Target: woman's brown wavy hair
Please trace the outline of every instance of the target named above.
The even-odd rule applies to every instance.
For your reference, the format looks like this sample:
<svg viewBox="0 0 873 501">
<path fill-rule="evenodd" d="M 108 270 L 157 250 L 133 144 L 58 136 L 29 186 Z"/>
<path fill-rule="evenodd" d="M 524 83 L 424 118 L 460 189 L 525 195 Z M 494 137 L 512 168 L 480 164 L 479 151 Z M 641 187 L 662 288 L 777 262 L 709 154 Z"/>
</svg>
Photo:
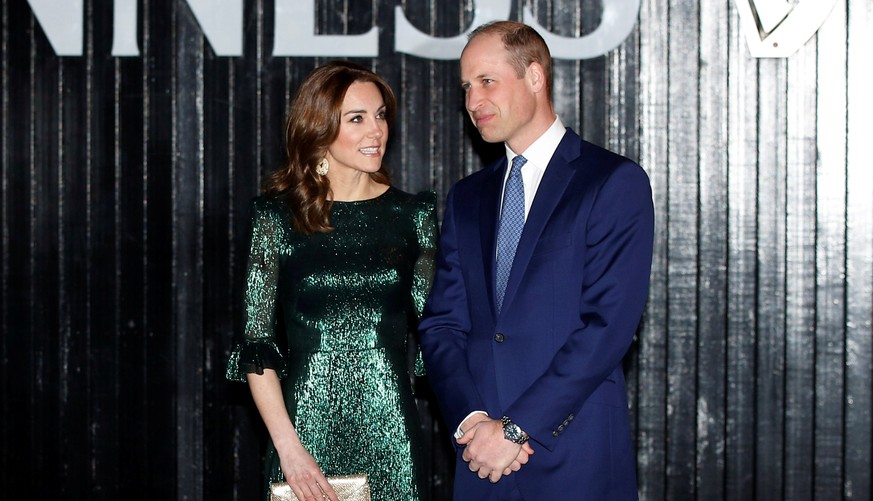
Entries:
<svg viewBox="0 0 873 501">
<path fill-rule="evenodd" d="M 301 83 L 289 107 L 285 127 L 286 163 L 265 179 L 264 188 L 265 193 L 283 198 L 290 206 L 295 230 L 305 234 L 331 231 L 330 218 L 330 186 L 328 178 L 317 174 L 315 169 L 339 134 L 342 102 L 349 87 L 356 82 L 371 82 L 378 88 L 384 101 L 387 122 L 390 129 L 396 112 L 396 98 L 391 88 L 385 80 L 371 71 L 354 63 L 343 61 L 333 61 L 315 69 Z M 370 175 L 373 180 L 382 184 L 390 184 L 390 180 L 383 164 L 380 170 Z"/>
</svg>

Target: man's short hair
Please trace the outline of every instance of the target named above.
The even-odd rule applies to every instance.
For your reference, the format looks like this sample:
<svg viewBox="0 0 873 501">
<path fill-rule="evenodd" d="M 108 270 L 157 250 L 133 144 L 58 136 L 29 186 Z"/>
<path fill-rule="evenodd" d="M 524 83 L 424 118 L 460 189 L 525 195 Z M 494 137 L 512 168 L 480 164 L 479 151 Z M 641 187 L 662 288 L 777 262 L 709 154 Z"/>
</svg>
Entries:
<svg viewBox="0 0 873 501">
<path fill-rule="evenodd" d="M 550 51 L 545 41 L 536 30 L 525 24 L 513 21 L 496 21 L 479 26 L 469 34 L 468 40 L 472 41 L 476 37 L 484 35 L 494 35 L 499 37 L 508 53 L 508 62 L 515 70 L 518 77 L 522 78 L 525 74 L 526 70 L 531 63 L 536 62 L 542 66 L 545 75 L 547 95 L 551 100 L 552 68 Z"/>
</svg>

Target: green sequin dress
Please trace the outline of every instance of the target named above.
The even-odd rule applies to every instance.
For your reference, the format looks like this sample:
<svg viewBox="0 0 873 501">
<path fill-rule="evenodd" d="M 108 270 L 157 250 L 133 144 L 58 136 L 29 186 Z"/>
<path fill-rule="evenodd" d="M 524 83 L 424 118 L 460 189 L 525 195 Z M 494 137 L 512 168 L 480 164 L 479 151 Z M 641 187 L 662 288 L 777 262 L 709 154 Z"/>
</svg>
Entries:
<svg viewBox="0 0 873 501">
<path fill-rule="evenodd" d="M 272 368 L 280 375 L 286 406 L 302 442 L 327 476 L 362 473 L 369 474 L 373 500 L 418 500 L 423 488 L 421 429 L 411 387 L 408 336 L 413 331 L 431 284 L 437 240 L 436 196 L 432 191 L 412 196 L 393 187 L 372 200 L 332 203 L 330 220 L 333 232 L 304 235 L 294 231 L 288 206 L 278 199 L 264 196 L 254 199 L 252 239 L 245 295 L 246 318 L 244 340 L 232 351 L 227 370 L 227 379 L 245 382 L 245 373 L 263 373 L 264 368 Z M 265 461 L 267 482 L 284 480 L 276 452 L 271 442 Z M 278 348 L 275 327 L 283 324 L 288 351 Z"/>
</svg>

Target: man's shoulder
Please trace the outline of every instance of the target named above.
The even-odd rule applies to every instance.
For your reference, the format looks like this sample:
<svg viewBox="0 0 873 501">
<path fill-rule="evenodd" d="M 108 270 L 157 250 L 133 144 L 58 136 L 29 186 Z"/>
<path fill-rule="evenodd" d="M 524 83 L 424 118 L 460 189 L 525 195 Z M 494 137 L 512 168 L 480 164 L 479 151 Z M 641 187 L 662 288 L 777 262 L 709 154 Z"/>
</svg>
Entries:
<svg viewBox="0 0 873 501">
<path fill-rule="evenodd" d="M 602 177 L 610 178 L 619 172 L 624 173 L 633 177 L 639 177 L 647 181 L 647 176 L 644 169 L 634 160 L 624 155 L 587 141 L 579 139 L 580 146 L 579 155 L 577 159 L 582 167 L 589 176 Z"/>
<path fill-rule="evenodd" d="M 580 138 L 579 137 L 580 151 L 582 159 L 596 160 L 600 163 L 615 165 L 627 163 L 638 165 L 635 161 L 620 153 L 611 150 Z"/>
</svg>

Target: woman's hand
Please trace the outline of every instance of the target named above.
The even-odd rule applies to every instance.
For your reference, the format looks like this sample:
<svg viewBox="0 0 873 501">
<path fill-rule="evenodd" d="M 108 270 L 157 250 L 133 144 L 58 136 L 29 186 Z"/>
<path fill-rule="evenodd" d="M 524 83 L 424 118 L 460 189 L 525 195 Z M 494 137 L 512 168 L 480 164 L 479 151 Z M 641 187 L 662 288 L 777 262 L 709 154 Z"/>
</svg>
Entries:
<svg viewBox="0 0 873 501">
<path fill-rule="evenodd" d="M 268 430 L 278 453 L 282 471 L 290 487 L 300 501 L 320 501 L 326 499 L 333 501 L 340 501 L 314 459 L 302 444 L 290 419 L 284 401 L 279 379 L 275 371 L 271 369 L 265 369 L 262 375 L 248 373 L 247 378 L 255 403 Z"/>
<path fill-rule="evenodd" d="M 325 476 L 314 459 L 302 445 L 298 443 L 290 447 L 288 452 L 280 455 L 280 464 L 286 480 L 294 493 L 302 501 L 319 501 L 325 499 L 333 501 L 339 501 L 338 496 L 329 484 Z"/>
</svg>

